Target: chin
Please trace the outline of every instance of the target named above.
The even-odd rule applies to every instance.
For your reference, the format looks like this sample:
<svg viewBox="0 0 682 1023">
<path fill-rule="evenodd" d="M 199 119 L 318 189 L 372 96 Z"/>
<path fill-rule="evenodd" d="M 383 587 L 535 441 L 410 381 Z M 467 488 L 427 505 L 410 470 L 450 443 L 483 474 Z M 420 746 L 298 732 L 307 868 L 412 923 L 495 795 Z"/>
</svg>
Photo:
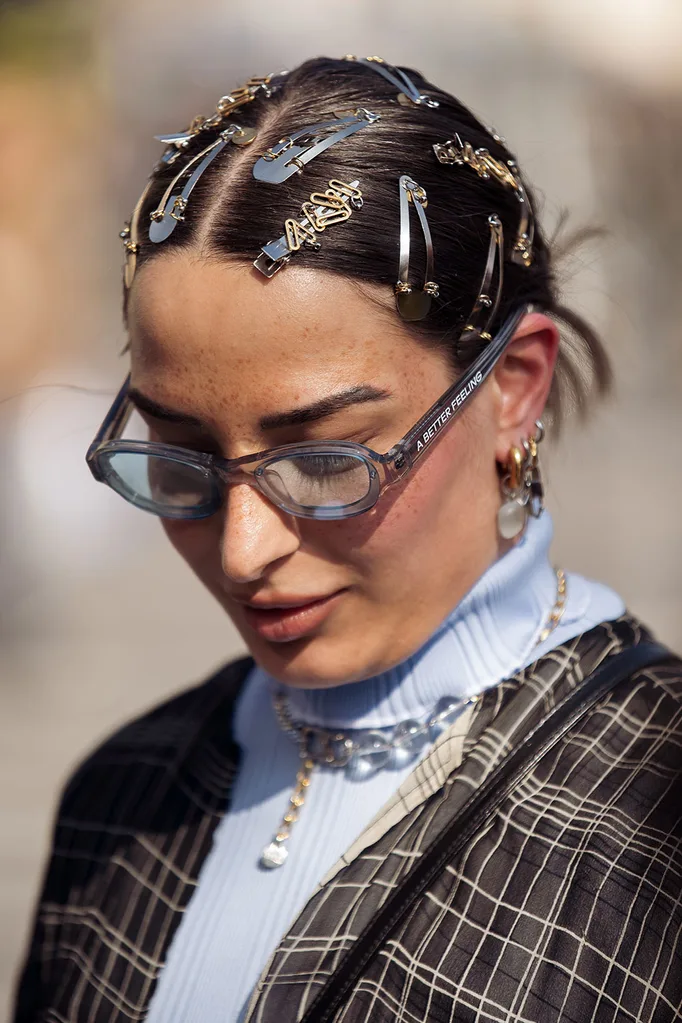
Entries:
<svg viewBox="0 0 682 1023">
<path fill-rule="evenodd" d="M 381 665 L 375 666 L 362 660 L 360 651 L 355 650 L 352 660 L 348 657 L 348 642 L 320 636 L 315 636 L 286 643 L 268 643 L 252 636 L 248 637 L 242 634 L 254 660 L 271 676 L 284 684 L 297 688 L 329 688 L 366 679 L 383 670 Z"/>
</svg>

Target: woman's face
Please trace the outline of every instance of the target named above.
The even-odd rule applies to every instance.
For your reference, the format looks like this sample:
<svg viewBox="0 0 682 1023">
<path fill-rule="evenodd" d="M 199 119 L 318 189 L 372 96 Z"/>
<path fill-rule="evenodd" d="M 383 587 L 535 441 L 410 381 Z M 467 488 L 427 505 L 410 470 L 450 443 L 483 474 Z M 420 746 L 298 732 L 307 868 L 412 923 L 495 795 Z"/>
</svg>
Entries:
<svg viewBox="0 0 682 1023">
<path fill-rule="evenodd" d="M 372 511 L 344 521 L 315 521 L 292 517 L 273 506 L 252 485 L 231 484 L 222 512 L 201 521 L 163 521 L 173 545 L 231 617 L 257 662 L 275 677 L 293 686 L 329 686 L 369 677 L 399 663 L 423 643 L 499 553 L 496 529 L 499 489 L 495 463 L 499 440 L 499 390 L 488 383 L 403 481 L 387 491 Z M 353 440 L 385 453 L 420 417 L 454 379 L 445 357 L 412 339 L 396 316 L 391 296 L 378 288 L 373 298 L 341 277 L 290 266 L 269 281 L 244 264 L 204 260 L 188 252 L 165 254 L 141 270 L 131 296 L 130 317 L 133 389 L 150 401 L 176 414 L 176 422 L 146 413 L 152 438 L 233 458 L 282 444 L 313 440 Z M 305 416 L 300 411 L 351 390 L 361 397 L 365 399 Z"/>
</svg>

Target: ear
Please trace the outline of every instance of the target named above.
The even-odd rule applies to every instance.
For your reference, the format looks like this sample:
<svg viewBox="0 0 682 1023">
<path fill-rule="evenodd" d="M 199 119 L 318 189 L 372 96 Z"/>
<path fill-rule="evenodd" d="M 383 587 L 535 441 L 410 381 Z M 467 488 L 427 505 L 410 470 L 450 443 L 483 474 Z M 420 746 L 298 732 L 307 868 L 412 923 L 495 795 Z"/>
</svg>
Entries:
<svg viewBox="0 0 682 1023">
<path fill-rule="evenodd" d="M 534 422 L 542 416 L 550 390 L 558 352 L 559 336 L 557 325 L 544 313 L 531 313 L 523 318 L 513 338 L 494 370 L 493 379 L 497 394 L 498 424 L 495 458 L 503 464 L 508 457 L 509 449 L 535 433 Z"/>
</svg>

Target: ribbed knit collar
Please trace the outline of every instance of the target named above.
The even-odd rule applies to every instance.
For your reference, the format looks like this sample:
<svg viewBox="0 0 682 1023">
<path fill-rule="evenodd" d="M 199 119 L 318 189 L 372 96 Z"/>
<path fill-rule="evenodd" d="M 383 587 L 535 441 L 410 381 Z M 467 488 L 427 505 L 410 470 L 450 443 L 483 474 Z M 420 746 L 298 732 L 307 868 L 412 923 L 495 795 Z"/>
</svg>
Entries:
<svg viewBox="0 0 682 1023">
<path fill-rule="evenodd" d="M 556 600 L 556 576 L 548 558 L 553 531 L 550 515 L 546 511 L 541 518 L 529 520 L 525 534 L 519 543 L 490 567 L 429 639 L 417 652 L 395 667 L 370 679 L 324 689 L 302 689 L 285 687 L 291 714 L 296 720 L 327 727 L 350 728 L 387 727 L 409 718 L 425 719 L 444 696 L 462 697 L 474 695 L 512 674 L 528 660 Z"/>
</svg>

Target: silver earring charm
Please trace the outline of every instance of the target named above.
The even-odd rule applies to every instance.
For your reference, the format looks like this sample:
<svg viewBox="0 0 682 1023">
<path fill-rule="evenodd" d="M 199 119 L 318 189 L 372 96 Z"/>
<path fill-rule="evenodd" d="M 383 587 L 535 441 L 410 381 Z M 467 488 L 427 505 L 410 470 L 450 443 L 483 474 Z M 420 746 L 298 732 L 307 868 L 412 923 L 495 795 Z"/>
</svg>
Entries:
<svg viewBox="0 0 682 1023">
<path fill-rule="evenodd" d="M 540 421 L 536 421 L 536 436 L 522 442 L 522 447 L 511 446 L 507 472 L 501 481 L 501 490 L 505 499 L 498 511 L 497 520 L 498 532 L 505 539 L 512 539 L 520 535 L 525 528 L 529 514 L 537 519 L 544 509 L 544 492 L 538 458 L 538 446 L 544 435 L 544 427 Z"/>
</svg>

